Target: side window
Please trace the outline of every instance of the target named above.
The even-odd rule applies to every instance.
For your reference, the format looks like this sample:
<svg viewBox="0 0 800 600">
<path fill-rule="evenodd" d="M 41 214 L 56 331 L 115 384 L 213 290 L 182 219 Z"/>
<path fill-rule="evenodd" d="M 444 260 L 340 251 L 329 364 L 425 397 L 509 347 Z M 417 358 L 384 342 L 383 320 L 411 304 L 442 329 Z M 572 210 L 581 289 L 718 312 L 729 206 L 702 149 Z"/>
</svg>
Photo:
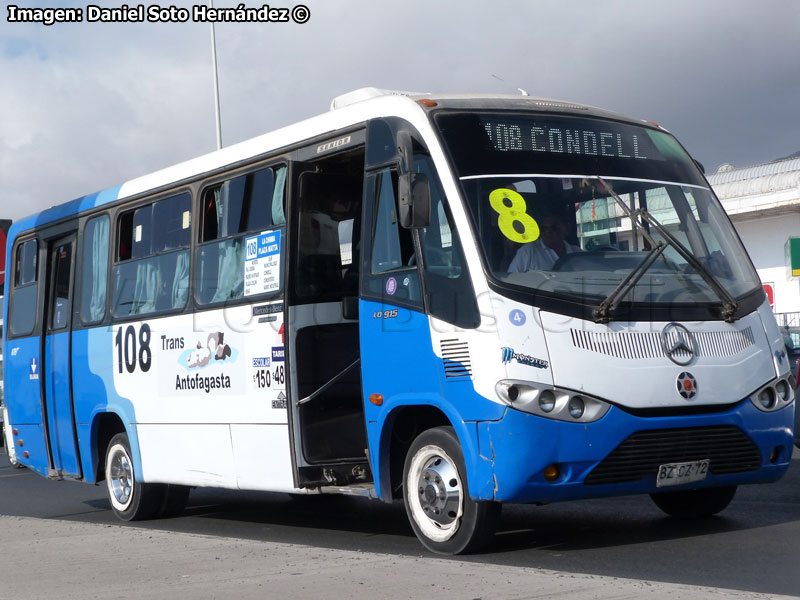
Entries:
<svg viewBox="0 0 800 600">
<path fill-rule="evenodd" d="M 32 333 L 36 322 L 38 291 L 38 244 L 36 240 L 28 240 L 18 246 L 14 258 L 14 282 L 9 331 L 13 336 L 28 335 Z"/>
<path fill-rule="evenodd" d="M 357 151 L 342 155 L 334 159 L 324 159 L 315 164 L 314 170 L 303 171 L 299 176 L 297 185 L 298 195 L 298 247 L 294 291 L 303 302 L 332 302 L 358 294 L 361 214 L 363 183 L 363 152 Z"/>
<path fill-rule="evenodd" d="M 410 230 L 401 227 L 397 215 L 397 172 L 393 169 L 385 168 L 372 175 L 373 191 L 371 251 L 369 275 L 365 279 L 365 294 L 381 298 L 386 301 L 421 307 L 422 303 L 420 283 L 412 234 Z"/>
<path fill-rule="evenodd" d="M 68 325 L 70 304 L 73 240 L 51 250 L 52 274 L 52 305 L 50 309 L 50 330 L 56 330 L 63 329 Z"/>
<path fill-rule="evenodd" d="M 191 196 L 187 192 L 122 213 L 119 218 L 116 253 L 117 263 L 113 269 L 113 288 L 112 309 L 114 317 L 122 317 L 183 308 L 188 298 L 191 212 Z"/>
<path fill-rule="evenodd" d="M 434 317 L 463 328 L 473 328 L 479 326 L 480 318 L 474 291 L 467 270 L 463 267 L 465 261 L 458 233 L 452 227 L 448 214 L 444 193 L 430 157 L 423 155 L 415 156 L 414 163 L 415 170 L 427 174 L 430 185 L 431 205 L 431 221 L 428 227 L 419 230 L 420 241 L 423 257 L 423 270 L 428 310 Z"/>
<path fill-rule="evenodd" d="M 378 274 L 400 269 L 409 266 L 412 260 L 414 251 L 413 243 L 410 231 L 399 227 L 396 204 L 397 174 L 395 170 L 385 169 L 377 177 L 375 224 L 372 246 L 371 274 Z"/>
<path fill-rule="evenodd" d="M 81 305 L 80 310 L 81 320 L 86 324 L 93 324 L 102 321 L 105 315 L 107 282 L 109 235 L 109 218 L 106 214 L 98 217 L 90 219 L 85 226 L 83 251 L 82 270 Z"/>
<path fill-rule="evenodd" d="M 278 290 L 280 285 L 280 268 L 259 265 L 263 272 L 272 271 L 275 282 L 260 282 L 261 287 L 252 292 L 245 291 L 245 275 L 246 263 L 245 241 L 249 232 L 254 243 L 263 245 L 258 234 L 285 225 L 284 196 L 286 166 L 265 168 L 227 180 L 206 190 L 203 195 L 201 235 L 198 259 L 196 297 L 199 304 L 210 304 L 238 299 L 253 293 Z M 262 259 L 257 246 L 253 247 L 260 261 L 276 260 L 280 266 L 281 242 L 280 230 L 273 233 L 269 239 L 271 247 L 275 247 L 274 254 L 268 254 Z M 277 255 L 277 259 L 268 258 Z"/>
</svg>

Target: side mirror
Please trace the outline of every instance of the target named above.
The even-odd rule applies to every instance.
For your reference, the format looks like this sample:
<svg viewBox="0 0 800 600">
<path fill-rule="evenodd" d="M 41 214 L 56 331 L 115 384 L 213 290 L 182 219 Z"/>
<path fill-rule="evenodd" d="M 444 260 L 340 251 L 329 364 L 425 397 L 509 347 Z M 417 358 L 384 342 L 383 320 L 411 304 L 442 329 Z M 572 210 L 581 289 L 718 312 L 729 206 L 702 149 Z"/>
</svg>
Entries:
<svg viewBox="0 0 800 600">
<path fill-rule="evenodd" d="M 345 320 L 358 320 L 359 312 L 359 296 L 344 296 L 342 299 L 342 315 Z"/>
<path fill-rule="evenodd" d="M 407 229 L 427 227 L 430 223 L 431 207 L 430 188 L 427 175 L 422 173 L 405 173 L 399 176 L 398 187 L 398 205 L 399 219 L 401 226 Z"/>
</svg>

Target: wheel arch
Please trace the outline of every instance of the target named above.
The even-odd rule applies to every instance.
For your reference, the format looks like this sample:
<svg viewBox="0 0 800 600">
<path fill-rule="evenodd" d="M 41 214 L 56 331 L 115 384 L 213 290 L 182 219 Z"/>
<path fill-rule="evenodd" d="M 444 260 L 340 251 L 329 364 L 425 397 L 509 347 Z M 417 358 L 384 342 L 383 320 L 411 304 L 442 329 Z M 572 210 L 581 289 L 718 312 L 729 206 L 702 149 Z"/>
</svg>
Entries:
<svg viewBox="0 0 800 600">
<path fill-rule="evenodd" d="M 373 464 L 377 466 L 376 484 L 380 497 L 387 502 L 402 498 L 403 467 L 407 452 L 413 440 L 423 432 L 432 428 L 445 426 L 452 427 L 461 447 L 467 472 L 466 476 L 469 489 L 481 489 L 477 482 L 487 477 L 493 477 L 490 463 L 487 472 L 482 472 L 486 467 L 479 454 L 476 423 L 460 420 L 455 412 L 442 405 L 426 404 L 399 404 L 386 412 L 386 416 L 380 423 L 380 438 L 377 444 L 377 457 Z"/>
<path fill-rule="evenodd" d="M 102 412 L 95 415 L 91 428 L 92 465 L 94 469 L 93 482 L 96 483 L 105 480 L 105 467 L 106 453 L 109 443 L 114 436 L 119 433 L 127 433 L 132 452 L 136 455 L 135 460 L 138 458 L 138 444 L 135 451 L 133 448 L 134 441 L 130 433 L 126 427 L 122 418 L 116 412 Z"/>
</svg>

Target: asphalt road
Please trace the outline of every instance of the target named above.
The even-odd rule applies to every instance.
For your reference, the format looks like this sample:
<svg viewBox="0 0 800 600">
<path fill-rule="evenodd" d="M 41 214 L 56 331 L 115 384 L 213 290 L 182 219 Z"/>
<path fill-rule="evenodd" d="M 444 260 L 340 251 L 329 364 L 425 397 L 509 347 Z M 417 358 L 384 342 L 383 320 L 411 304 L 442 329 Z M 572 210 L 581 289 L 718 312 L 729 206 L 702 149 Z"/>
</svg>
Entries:
<svg viewBox="0 0 800 600">
<path fill-rule="evenodd" d="M 477 563 L 494 567 L 529 567 L 572 573 L 703 586 L 769 594 L 800 595 L 800 455 L 796 450 L 793 464 L 785 478 L 777 484 L 741 487 L 731 506 L 718 517 L 696 522 L 680 522 L 664 517 L 646 496 L 562 503 L 545 506 L 505 506 L 500 530 L 491 547 L 481 555 L 445 559 L 462 563 Z M 179 518 L 123 525 L 132 528 L 246 540 L 306 545 L 314 548 L 379 553 L 389 557 L 431 557 L 414 538 L 402 506 L 355 498 L 332 496 L 293 498 L 288 495 L 203 489 L 193 491 L 186 512 Z M 48 481 L 24 469 L 0 466 L 0 515 L 99 524 L 121 524 L 111 513 L 104 488 L 79 483 Z"/>
</svg>

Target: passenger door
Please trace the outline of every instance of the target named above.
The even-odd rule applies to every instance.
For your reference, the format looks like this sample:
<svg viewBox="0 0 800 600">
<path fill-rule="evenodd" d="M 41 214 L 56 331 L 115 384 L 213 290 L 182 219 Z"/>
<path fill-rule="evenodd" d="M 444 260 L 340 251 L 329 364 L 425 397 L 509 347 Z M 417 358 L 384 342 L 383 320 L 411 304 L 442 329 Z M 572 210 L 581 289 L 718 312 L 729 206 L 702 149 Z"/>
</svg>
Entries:
<svg viewBox="0 0 800 600">
<path fill-rule="evenodd" d="M 46 292 L 46 319 L 43 324 L 42 351 L 43 364 L 41 369 L 44 379 L 45 400 L 44 405 L 47 417 L 47 434 L 52 457 L 52 467 L 58 475 L 77 478 L 82 476 L 77 446 L 77 433 L 75 427 L 72 386 L 71 359 L 71 343 L 74 267 L 75 261 L 76 234 L 72 233 L 49 241 L 47 245 Z"/>
</svg>

